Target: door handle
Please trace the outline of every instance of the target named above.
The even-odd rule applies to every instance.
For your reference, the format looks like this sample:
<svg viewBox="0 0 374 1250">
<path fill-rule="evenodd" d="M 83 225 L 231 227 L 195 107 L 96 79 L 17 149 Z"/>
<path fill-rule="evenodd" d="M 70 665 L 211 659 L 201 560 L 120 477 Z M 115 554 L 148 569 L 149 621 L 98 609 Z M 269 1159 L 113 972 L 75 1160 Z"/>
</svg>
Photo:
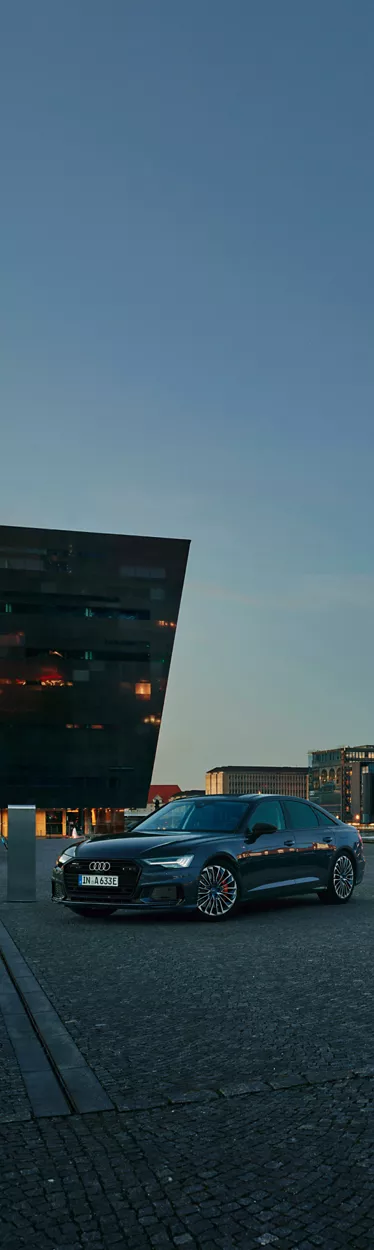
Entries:
<svg viewBox="0 0 374 1250">
<path fill-rule="evenodd" d="M 295 839 L 284 840 L 284 846 L 289 847 L 295 846 Z"/>
<path fill-rule="evenodd" d="M 331 845 L 333 840 L 331 836 L 329 835 L 323 837 L 323 841 L 326 843 Z"/>
</svg>

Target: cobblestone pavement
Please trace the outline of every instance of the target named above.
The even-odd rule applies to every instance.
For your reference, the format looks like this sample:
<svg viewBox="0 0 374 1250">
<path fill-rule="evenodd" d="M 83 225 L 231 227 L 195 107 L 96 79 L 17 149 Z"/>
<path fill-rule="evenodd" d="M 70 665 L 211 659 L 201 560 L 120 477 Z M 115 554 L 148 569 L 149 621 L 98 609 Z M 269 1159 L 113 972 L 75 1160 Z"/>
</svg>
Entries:
<svg viewBox="0 0 374 1250">
<path fill-rule="evenodd" d="M 169 1246 L 254 1250 L 266 1245 L 285 1250 L 341 1250 L 372 1250 L 374 1239 L 374 1157 L 373 1080 L 300 1091 L 284 1091 L 263 1097 L 138 1115 L 104 1114 L 100 1116 L 40 1121 L 0 1129 L 1 1155 L 0 1189 L 3 1197 L 0 1236 L 3 1250 L 49 1250 L 114 1247 L 130 1250 Z"/>
<path fill-rule="evenodd" d="M 120 1103 L 132 1093 L 159 1091 L 176 1086 L 184 1090 L 278 1074 L 330 1069 L 344 1070 L 374 1061 L 374 961 L 371 956 L 374 915 L 374 848 L 369 846 L 365 881 L 347 907 L 323 907 L 315 896 L 247 910 L 220 927 L 206 925 L 191 917 L 131 916 L 120 913 L 105 919 L 83 919 L 44 898 L 35 905 L 3 904 L 0 915 L 71 1034 L 112 1099 Z M 40 889 L 49 891 L 49 862 L 55 858 L 55 847 L 43 842 L 37 849 L 41 858 Z"/>
<path fill-rule="evenodd" d="M 0 1183 L 1 1196 L 0 1243 L 8 1250 L 89 1246 L 142 1248 L 171 1245 L 207 1248 L 279 1246 L 279 1250 L 308 1250 L 312 1247 L 374 1250 L 374 970 L 371 952 L 374 911 L 374 848 L 368 846 L 366 881 L 347 908 L 322 908 L 315 898 L 245 912 L 222 929 L 212 929 L 193 920 L 116 916 L 112 920 L 88 922 L 48 903 L 48 872 L 56 848 L 44 843 L 39 846 L 39 900 L 36 905 L 1 905 L 0 915 L 75 1040 L 118 1107 L 145 1099 L 149 1109 L 49 1120 L 23 1120 L 21 1103 L 22 1083 L 14 1067 L 15 1121 L 0 1124 L 1 1156 Z M 210 1098 L 212 1089 L 280 1078 L 285 1073 L 284 1088 Z M 196 1092 L 196 1101 L 154 1108 L 160 1092 L 171 1089 Z M 303 1073 L 309 1073 L 309 1085 L 293 1086 Z M 348 1073 L 368 1065 L 366 1074 L 357 1079 Z"/>
</svg>

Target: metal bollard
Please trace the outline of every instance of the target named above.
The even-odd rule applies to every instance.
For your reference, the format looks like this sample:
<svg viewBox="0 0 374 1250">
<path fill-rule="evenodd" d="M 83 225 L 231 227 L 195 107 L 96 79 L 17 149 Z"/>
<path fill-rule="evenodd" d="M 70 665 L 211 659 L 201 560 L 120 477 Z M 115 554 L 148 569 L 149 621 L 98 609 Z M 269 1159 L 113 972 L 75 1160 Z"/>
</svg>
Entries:
<svg viewBox="0 0 374 1250">
<path fill-rule="evenodd" d="M 8 807 L 7 897 L 8 901 L 27 902 L 35 901 L 36 895 L 36 810 L 35 806 L 17 806 L 13 805 Z"/>
</svg>

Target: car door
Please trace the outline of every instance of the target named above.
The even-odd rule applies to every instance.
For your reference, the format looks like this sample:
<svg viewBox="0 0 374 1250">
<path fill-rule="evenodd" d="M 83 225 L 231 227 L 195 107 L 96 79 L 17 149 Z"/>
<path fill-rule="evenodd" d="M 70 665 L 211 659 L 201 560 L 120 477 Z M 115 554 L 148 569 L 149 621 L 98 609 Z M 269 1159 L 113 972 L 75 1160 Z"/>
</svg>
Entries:
<svg viewBox="0 0 374 1250">
<path fill-rule="evenodd" d="M 295 839 L 293 834 L 288 834 L 285 828 L 285 821 L 282 805 L 278 799 L 264 799 L 256 803 L 249 815 L 243 848 L 238 857 L 240 867 L 243 896 L 261 896 L 266 894 L 292 892 L 294 883 Z M 254 831 L 257 824 L 265 824 L 275 827 L 274 832 L 266 832 L 255 835 Z M 253 840 L 249 840 L 252 834 Z"/>
<path fill-rule="evenodd" d="M 333 858 L 337 849 L 337 838 L 339 831 L 339 825 L 322 810 L 316 809 L 320 827 L 320 843 L 318 852 L 319 856 L 321 872 L 321 884 L 327 885 L 328 879 Z"/>
<path fill-rule="evenodd" d="M 285 814 L 287 830 L 290 836 L 294 836 L 296 845 L 295 864 L 295 877 L 297 888 L 307 891 L 326 885 L 332 856 L 335 848 L 333 830 L 321 827 L 319 819 L 319 815 L 316 809 L 306 801 L 293 799 L 284 799 L 282 802 Z"/>
</svg>

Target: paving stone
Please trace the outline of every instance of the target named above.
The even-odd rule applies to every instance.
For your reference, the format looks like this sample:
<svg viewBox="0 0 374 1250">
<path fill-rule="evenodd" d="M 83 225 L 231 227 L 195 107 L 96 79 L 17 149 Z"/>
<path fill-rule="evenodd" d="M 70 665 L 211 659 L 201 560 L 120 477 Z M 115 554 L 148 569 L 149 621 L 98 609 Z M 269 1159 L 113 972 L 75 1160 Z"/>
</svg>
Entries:
<svg viewBox="0 0 374 1250">
<path fill-rule="evenodd" d="M 297 1074 L 290 1074 L 270 1079 L 269 1083 L 274 1090 L 291 1088 L 305 1084 L 306 1078 Z"/>
<path fill-rule="evenodd" d="M 152 1097 L 152 1095 L 147 1096 L 139 1092 L 139 1094 L 123 1098 L 118 1097 L 115 1099 L 117 1111 L 130 1111 L 149 1110 L 167 1105 L 168 1099 L 166 1095 L 156 1096 Z"/>
<path fill-rule="evenodd" d="M 187 1091 L 184 1093 L 180 1093 L 169 1095 L 168 1101 L 173 1105 L 193 1103 L 213 1102 L 217 1097 L 217 1092 L 209 1090 L 203 1090 L 199 1091 Z"/>
<path fill-rule="evenodd" d="M 264 1081 L 258 1080 L 247 1083 L 227 1083 L 219 1089 L 219 1095 L 226 1097 L 232 1097 L 247 1096 L 256 1093 L 265 1093 L 269 1086 Z"/>
</svg>

